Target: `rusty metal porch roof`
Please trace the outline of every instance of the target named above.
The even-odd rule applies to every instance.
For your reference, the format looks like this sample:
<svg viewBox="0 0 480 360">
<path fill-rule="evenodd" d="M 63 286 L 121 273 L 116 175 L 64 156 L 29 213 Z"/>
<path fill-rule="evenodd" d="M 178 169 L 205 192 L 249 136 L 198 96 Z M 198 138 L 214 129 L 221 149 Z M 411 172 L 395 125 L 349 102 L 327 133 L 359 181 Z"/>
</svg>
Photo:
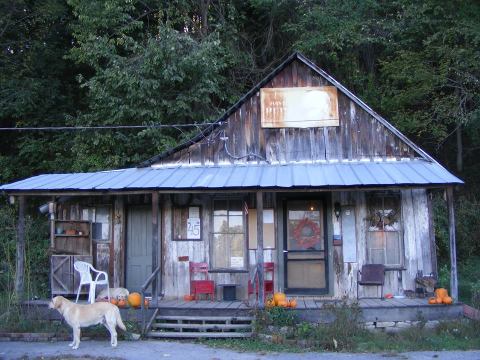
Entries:
<svg viewBox="0 0 480 360">
<path fill-rule="evenodd" d="M 464 183 L 437 163 L 424 160 L 406 160 L 404 161 L 384 161 L 376 162 L 370 161 L 323 163 L 255 164 L 242 165 L 192 166 L 131 168 L 116 170 L 82 173 L 56 174 L 44 174 L 1 186 L 0 191 L 7 193 L 23 192 L 27 193 L 58 192 L 89 192 L 93 191 L 104 192 L 113 191 L 117 192 L 139 190 L 208 190 L 231 189 L 274 189 L 278 190 L 359 187 L 401 187 L 405 186 L 424 187 L 441 186 Z"/>
</svg>

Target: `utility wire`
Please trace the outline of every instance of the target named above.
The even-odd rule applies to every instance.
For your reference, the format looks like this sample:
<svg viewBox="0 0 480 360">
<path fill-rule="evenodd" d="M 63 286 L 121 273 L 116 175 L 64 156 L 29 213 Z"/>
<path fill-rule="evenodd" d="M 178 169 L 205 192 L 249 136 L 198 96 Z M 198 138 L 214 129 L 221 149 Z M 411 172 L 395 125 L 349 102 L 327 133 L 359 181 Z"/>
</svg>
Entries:
<svg viewBox="0 0 480 360">
<path fill-rule="evenodd" d="M 220 123 L 199 123 L 195 124 L 166 124 L 144 125 L 122 125 L 100 126 L 63 126 L 41 127 L 0 127 L 0 131 L 65 131 L 88 130 L 95 130 L 118 129 L 145 129 L 149 128 L 153 129 L 164 128 L 171 128 L 175 129 L 189 127 L 196 127 L 205 126 L 220 125 Z"/>
</svg>

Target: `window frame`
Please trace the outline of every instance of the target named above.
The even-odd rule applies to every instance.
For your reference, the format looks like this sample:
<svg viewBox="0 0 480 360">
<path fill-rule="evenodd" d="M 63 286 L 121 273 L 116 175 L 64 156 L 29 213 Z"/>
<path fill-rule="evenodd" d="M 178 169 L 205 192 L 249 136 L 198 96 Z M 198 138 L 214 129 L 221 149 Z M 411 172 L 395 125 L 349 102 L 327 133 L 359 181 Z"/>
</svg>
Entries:
<svg viewBox="0 0 480 360">
<path fill-rule="evenodd" d="M 404 225 L 402 213 L 402 199 L 401 192 L 393 191 L 379 191 L 367 193 L 366 204 L 367 217 L 366 218 L 366 233 L 365 262 L 367 264 L 375 264 L 371 262 L 369 253 L 370 251 L 369 243 L 370 233 L 382 233 L 383 247 L 385 258 L 383 264 L 387 270 L 403 269 L 405 262 L 404 229 Z M 382 210 L 385 210 L 385 199 L 388 198 L 397 202 L 398 214 L 398 230 L 385 230 L 385 224 L 384 219 L 381 220 L 383 224 L 383 229 L 374 230 L 370 230 L 372 220 L 371 215 L 372 203 L 372 199 L 382 198 Z M 387 251 L 386 234 L 388 233 L 394 233 L 398 234 L 399 260 L 399 264 L 386 264 L 387 256 Z"/>
<path fill-rule="evenodd" d="M 248 218 L 243 205 L 246 200 L 242 197 L 216 197 L 211 199 L 211 215 L 210 224 L 211 230 L 210 234 L 209 255 L 210 255 L 209 264 L 210 269 L 209 272 L 216 273 L 244 273 L 248 272 L 249 261 L 248 246 L 248 231 L 247 224 Z M 215 210 L 215 201 L 227 201 L 227 219 L 231 201 L 240 201 L 242 204 L 241 209 L 242 213 L 241 218 L 242 216 L 243 252 L 244 252 L 243 259 L 244 268 L 236 268 L 214 267 L 214 252 L 215 234 L 224 234 L 215 232 L 214 226 L 215 216 L 214 214 Z"/>
</svg>

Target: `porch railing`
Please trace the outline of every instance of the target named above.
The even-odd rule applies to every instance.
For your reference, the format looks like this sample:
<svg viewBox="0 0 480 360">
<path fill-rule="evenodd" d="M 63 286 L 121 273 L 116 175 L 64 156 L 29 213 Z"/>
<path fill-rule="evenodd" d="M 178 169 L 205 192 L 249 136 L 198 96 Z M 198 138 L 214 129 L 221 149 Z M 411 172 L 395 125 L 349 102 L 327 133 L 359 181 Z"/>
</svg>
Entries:
<svg viewBox="0 0 480 360">
<path fill-rule="evenodd" d="M 160 272 L 161 267 L 159 264 L 154 270 L 146 280 L 142 286 L 141 289 L 141 293 L 142 299 L 141 303 L 142 319 L 142 332 L 145 333 L 146 329 L 145 318 L 146 314 L 145 299 L 146 290 L 150 287 L 151 283 L 155 280 L 157 280 L 158 275 Z M 155 306 L 156 305 L 158 301 L 158 297 L 155 291 L 155 294 L 152 291 L 152 302 Z"/>
</svg>

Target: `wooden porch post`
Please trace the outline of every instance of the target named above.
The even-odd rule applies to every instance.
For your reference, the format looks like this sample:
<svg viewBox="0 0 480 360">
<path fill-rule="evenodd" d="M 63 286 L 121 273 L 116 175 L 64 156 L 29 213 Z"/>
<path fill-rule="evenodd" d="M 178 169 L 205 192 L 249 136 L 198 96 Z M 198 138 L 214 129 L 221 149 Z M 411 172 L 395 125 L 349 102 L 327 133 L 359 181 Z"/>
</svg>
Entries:
<svg viewBox="0 0 480 360">
<path fill-rule="evenodd" d="M 125 265 L 124 261 L 125 257 L 125 239 L 124 235 L 125 223 L 125 203 L 124 198 L 121 194 L 114 197 L 114 218 L 113 241 L 113 261 L 113 286 L 116 287 L 124 286 L 125 269 Z"/>
<path fill-rule="evenodd" d="M 450 278 L 451 295 L 455 301 L 458 301 L 458 285 L 457 272 L 456 249 L 455 221 L 454 209 L 453 192 L 453 187 L 449 186 L 446 191 L 447 197 L 449 228 L 450 257 L 451 269 L 451 280 Z"/>
<path fill-rule="evenodd" d="M 263 194 L 261 191 L 257 191 L 256 194 L 257 218 L 257 245 L 256 260 L 257 264 L 258 284 L 258 308 L 263 309 L 265 304 L 264 283 L 264 265 L 263 242 Z"/>
<path fill-rule="evenodd" d="M 17 300 L 19 301 L 23 300 L 24 294 L 24 282 L 25 260 L 25 196 L 18 196 L 19 204 L 19 209 L 17 231 L 16 258 L 15 290 L 17 296 Z"/>
<path fill-rule="evenodd" d="M 159 241 L 158 230 L 158 214 L 159 200 L 159 196 L 158 192 L 152 192 L 152 271 L 156 269 L 159 263 L 158 258 L 158 252 L 159 246 L 158 239 Z M 157 288 L 158 279 L 155 279 L 152 283 L 152 300 L 154 305 L 158 305 L 158 286 Z"/>
</svg>

